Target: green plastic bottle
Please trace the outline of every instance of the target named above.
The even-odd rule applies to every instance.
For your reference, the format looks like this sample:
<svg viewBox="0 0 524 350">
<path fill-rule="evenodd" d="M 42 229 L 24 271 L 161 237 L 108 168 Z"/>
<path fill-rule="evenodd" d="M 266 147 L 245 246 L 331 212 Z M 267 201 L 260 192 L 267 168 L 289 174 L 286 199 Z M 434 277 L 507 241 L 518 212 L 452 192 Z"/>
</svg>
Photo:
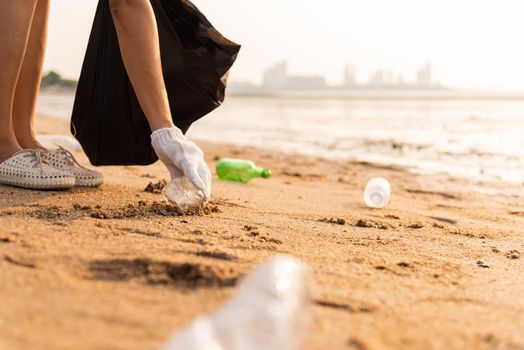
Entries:
<svg viewBox="0 0 524 350">
<path fill-rule="evenodd" d="M 269 170 L 257 167 L 252 161 L 246 160 L 234 159 L 226 158 L 219 161 L 216 166 L 216 170 L 217 174 L 220 179 L 225 180 L 243 183 L 248 183 L 254 178 L 258 177 L 267 179 L 271 177 L 272 175 L 271 171 Z"/>
</svg>

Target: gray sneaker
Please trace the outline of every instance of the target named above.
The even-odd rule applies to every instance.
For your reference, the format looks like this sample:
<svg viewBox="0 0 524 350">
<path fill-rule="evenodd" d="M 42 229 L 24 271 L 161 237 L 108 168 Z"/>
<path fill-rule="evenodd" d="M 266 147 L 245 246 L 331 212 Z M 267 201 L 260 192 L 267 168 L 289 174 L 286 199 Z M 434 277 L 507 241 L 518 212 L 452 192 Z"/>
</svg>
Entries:
<svg viewBox="0 0 524 350">
<path fill-rule="evenodd" d="M 60 146 L 55 150 L 51 150 L 46 152 L 42 152 L 43 161 L 53 168 L 73 174 L 76 179 L 75 185 L 82 187 L 97 187 L 103 184 L 103 176 L 100 172 L 88 169 L 80 165 L 71 152 Z"/>
<path fill-rule="evenodd" d="M 43 151 L 39 150 L 23 150 L 16 153 L 10 158 L 0 164 L 0 184 L 28 189 L 41 190 L 60 190 L 73 188 L 75 184 L 75 176 L 70 172 L 54 168 L 46 164 L 43 160 Z"/>
</svg>

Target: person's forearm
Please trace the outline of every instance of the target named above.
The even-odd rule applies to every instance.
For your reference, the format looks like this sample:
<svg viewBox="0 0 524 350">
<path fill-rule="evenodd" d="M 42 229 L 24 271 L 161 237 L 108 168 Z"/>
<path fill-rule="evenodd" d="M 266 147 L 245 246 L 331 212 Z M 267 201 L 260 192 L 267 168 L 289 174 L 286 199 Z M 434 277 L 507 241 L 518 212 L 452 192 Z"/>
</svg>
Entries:
<svg viewBox="0 0 524 350">
<path fill-rule="evenodd" d="M 163 128 L 173 126 L 172 117 L 162 72 L 159 41 L 156 20 L 149 0 L 110 0 L 111 10 L 118 36 L 121 53 L 127 72 L 141 106 L 153 131 Z"/>
</svg>

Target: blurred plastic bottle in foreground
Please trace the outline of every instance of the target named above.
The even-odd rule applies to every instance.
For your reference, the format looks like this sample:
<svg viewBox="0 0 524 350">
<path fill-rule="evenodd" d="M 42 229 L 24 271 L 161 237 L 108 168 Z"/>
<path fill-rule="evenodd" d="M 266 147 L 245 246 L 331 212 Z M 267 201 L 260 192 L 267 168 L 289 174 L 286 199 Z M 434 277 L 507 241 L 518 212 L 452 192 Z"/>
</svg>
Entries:
<svg viewBox="0 0 524 350">
<path fill-rule="evenodd" d="M 308 284 L 308 277 L 309 273 L 307 267 L 300 262 L 290 257 L 284 256 L 278 256 L 263 264 L 258 266 L 245 277 L 234 297 L 213 315 L 199 318 L 188 327 L 176 335 L 164 346 L 162 350 L 290 350 L 298 349 L 302 346 L 310 324 L 310 298 Z"/>
<path fill-rule="evenodd" d="M 367 183 L 364 194 L 364 199 L 365 203 L 368 207 L 375 208 L 385 208 L 389 204 L 391 197 L 391 188 L 390 184 L 386 179 L 382 178 L 373 178 Z"/>
<path fill-rule="evenodd" d="M 46 147 L 52 149 L 56 148 L 56 146 L 61 146 L 69 150 L 73 151 L 80 150 L 81 147 L 78 141 L 72 137 L 67 135 L 62 135 L 56 134 L 58 135 L 46 134 L 41 134 L 37 136 L 37 140 L 42 143 Z"/>
<path fill-rule="evenodd" d="M 233 181 L 243 183 L 248 183 L 254 178 L 258 177 L 267 179 L 271 177 L 272 175 L 271 171 L 269 170 L 257 167 L 253 162 L 248 160 L 232 159 L 222 159 L 217 163 L 216 170 L 217 174 L 221 180 L 226 180 Z"/>
<path fill-rule="evenodd" d="M 168 200 L 176 205 L 184 212 L 186 212 L 191 209 L 195 208 L 204 203 L 204 195 L 201 190 L 196 187 L 190 180 L 185 177 L 179 177 L 181 178 L 176 178 L 166 185 L 162 191 L 162 193 Z"/>
</svg>

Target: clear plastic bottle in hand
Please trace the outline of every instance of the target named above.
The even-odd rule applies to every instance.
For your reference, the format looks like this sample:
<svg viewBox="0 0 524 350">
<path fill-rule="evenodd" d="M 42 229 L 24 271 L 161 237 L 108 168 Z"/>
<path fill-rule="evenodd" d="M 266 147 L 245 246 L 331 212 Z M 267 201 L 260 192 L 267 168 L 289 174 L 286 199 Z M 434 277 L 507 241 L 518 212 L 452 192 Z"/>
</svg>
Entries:
<svg viewBox="0 0 524 350">
<path fill-rule="evenodd" d="M 211 316 L 199 318 L 188 327 L 176 335 L 164 346 L 163 350 L 267 350 L 282 349 L 291 350 L 301 348 L 310 323 L 310 298 L 308 284 L 308 269 L 300 262 L 292 258 L 284 256 L 279 256 L 262 265 L 257 266 L 243 281 L 234 297 L 217 312 Z"/>
<path fill-rule="evenodd" d="M 367 183 L 364 194 L 364 201 L 367 206 L 373 208 L 378 208 L 376 209 L 385 208 L 389 204 L 391 197 L 391 188 L 390 184 L 386 179 L 382 178 L 373 178 Z"/>
<path fill-rule="evenodd" d="M 179 207 L 184 212 L 197 207 L 205 203 L 205 197 L 202 191 L 195 186 L 190 180 L 185 177 L 181 177 L 179 178 L 175 178 L 168 184 L 163 188 L 162 194 L 172 203 Z"/>
</svg>

